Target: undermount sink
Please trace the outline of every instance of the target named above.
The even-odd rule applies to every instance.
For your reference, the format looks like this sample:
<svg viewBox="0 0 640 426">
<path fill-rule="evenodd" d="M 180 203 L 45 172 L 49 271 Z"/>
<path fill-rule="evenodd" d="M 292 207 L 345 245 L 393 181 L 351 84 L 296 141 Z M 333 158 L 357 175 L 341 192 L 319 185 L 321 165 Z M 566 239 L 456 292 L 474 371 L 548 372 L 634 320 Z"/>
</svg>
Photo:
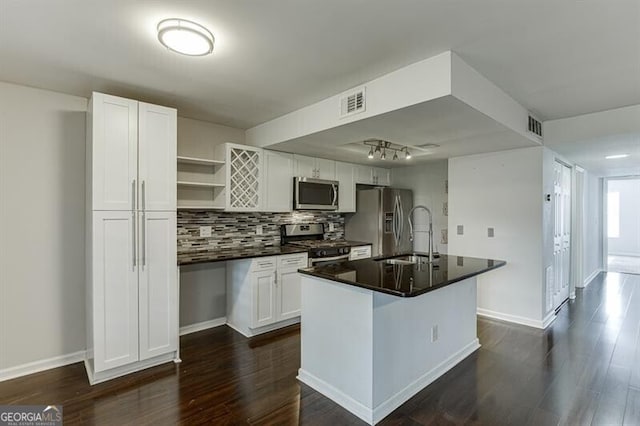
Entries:
<svg viewBox="0 0 640 426">
<path fill-rule="evenodd" d="M 380 260 L 388 264 L 398 264 L 403 265 L 418 264 L 422 264 L 429 263 L 429 259 L 428 256 L 414 254 L 412 255 L 403 255 L 382 259 Z"/>
</svg>

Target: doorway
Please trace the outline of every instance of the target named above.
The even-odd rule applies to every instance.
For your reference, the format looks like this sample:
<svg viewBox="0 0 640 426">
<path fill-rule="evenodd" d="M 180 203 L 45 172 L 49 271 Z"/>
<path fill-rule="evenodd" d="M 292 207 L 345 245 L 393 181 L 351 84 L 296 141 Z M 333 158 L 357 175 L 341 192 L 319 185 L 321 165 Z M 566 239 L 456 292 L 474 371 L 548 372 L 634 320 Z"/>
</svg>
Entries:
<svg viewBox="0 0 640 426">
<path fill-rule="evenodd" d="M 606 216 L 606 263 L 608 272 L 614 272 L 640 274 L 640 176 L 620 178 L 610 178 L 606 180 L 606 196 L 605 200 Z"/>
</svg>

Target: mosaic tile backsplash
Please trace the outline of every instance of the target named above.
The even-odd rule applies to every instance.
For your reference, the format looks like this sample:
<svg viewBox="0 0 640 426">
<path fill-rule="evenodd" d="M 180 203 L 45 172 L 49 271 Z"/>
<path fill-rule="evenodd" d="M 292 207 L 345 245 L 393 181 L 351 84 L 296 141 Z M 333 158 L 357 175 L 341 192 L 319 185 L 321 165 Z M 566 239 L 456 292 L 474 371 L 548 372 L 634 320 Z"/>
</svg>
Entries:
<svg viewBox="0 0 640 426">
<path fill-rule="evenodd" d="M 295 223 L 326 223 L 325 231 L 329 229 L 329 223 L 333 223 L 334 231 L 325 233 L 325 239 L 337 239 L 344 238 L 344 216 L 338 213 L 330 212 L 300 211 L 289 213 L 238 213 L 209 211 L 179 210 L 177 214 L 177 241 L 179 253 L 197 250 L 206 250 L 236 248 L 250 246 L 271 246 L 280 244 L 280 225 Z M 212 226 L 212 237 L 200 237 L 200 226 Z M 263 228 L 263 235 L 256 235 L 256 228 L 260 224 Z"/>
</svg>

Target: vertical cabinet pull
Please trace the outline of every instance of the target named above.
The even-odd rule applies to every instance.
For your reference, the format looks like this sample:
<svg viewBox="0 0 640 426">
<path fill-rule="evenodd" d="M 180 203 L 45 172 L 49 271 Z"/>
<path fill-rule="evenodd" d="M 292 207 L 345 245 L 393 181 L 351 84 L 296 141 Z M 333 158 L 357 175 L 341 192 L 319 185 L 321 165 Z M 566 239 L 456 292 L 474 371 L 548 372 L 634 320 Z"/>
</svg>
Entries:
<svg viewBox="0 0 640 426">
<path fill-rule="evenodd" d="M 136 209 L 136 179 L 133 179 L 132 182 L 132 202 L 131 209 L 134 210 Z"/>
<path fill-rule="evenodd" d="M 132 258 L 133 256 L 132 263 L 133 268 L 135 271 L 136 263 L 136 251 L 137 253 L 136 246 L 136 223 L 137 221 L 136 214 L 135 210 L 132 210 L 132 231 L 133 229 L 132 236 Z"/>
<path fill-rule="evenodd" d="M 142 183 L 142 206 L 143 210 L 146 210 L 146 189 L 145 180 L 143 180 Z"/>
<path fill-rule="evenodd" d="M 146 213 L 143 209 L 142 216 L 142 224 L 141 222 L 142 230 L 142 266 L 143 270 L 146 265 Z"/>
</svg>

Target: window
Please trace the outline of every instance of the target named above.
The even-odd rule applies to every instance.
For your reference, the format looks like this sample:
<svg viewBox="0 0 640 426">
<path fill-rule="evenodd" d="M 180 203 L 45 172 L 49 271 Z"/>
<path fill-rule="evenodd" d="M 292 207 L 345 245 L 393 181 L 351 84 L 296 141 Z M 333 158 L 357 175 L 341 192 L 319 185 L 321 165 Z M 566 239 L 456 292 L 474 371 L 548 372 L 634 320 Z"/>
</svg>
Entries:
<svg viewBox="0 0 640 426">
<path fill-rule="evenodd" d="M 620 228 L 620 192 L 609 192 L 607 195 L 607 233 L 608 238 L 619 238 Z"/>
</svg>

